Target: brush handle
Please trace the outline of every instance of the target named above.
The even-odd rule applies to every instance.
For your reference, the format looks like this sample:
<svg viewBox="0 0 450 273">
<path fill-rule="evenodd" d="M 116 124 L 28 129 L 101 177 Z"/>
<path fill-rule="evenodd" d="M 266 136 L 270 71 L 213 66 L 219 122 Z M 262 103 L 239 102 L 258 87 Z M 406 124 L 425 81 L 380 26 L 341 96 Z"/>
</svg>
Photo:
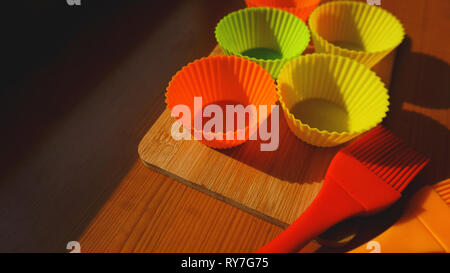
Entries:
<svg viewBox="0 0 450 273">
<path fill-rule="evenodd" d="M 257 251 L 257 253 L 274 253 L 297 252 L 316 237 L 337 223 L 343 220 L 356 215 L 365 211 L 363 207 L 354 199 L 338 184 L 331 180 L 327 179 L 318 195 L 304 213 L 296 220 L 284 231 L 278 236 Z"/>
</svg>

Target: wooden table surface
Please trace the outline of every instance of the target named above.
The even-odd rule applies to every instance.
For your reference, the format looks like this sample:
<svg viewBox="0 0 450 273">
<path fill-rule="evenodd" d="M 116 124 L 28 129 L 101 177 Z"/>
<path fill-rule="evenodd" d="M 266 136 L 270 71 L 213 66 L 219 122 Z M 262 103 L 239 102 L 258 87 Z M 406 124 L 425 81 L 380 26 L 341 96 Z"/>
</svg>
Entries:
<svg viewBox="0 0 450 273">
<path fill-rule="evenodd" d="M 6 128 L 1 137 L 4 146 L 0 180 L 0 252 L 64 252 L 68 241 L 79 240 L 82 252 L 241 252 L 252 251 L 280 233 L 282 229 L 148 169 L 138 160 L 137 147 L 139 141 L 164 109 L 164 89 L 172 74 L 189 61 L 208 54 L 216 45 L 212 34 L 215 23 L 228 12 L 243 6 L 243 1 L 198 1 L 172 1 L 162 4 L 133 2 L 104 9 L 102 2 L 83 14 L 83 20 L 78 20 L 71 36 L 48 51 L 44 40 L 41 48 L 49 57 L 42 60 L 33 59 L 31 52 L 18 64 L 27 64 L 27 57 L 38 64 L 32 67 L 17 65 L 16 77 L 2 89 L 3 119 Z M 402 114 L 388 117 L 385 123 L 417 149 L 431 156 L 434 165 L 423 172 L 422 179 L 431 183 L 450 177 L 448 167 L 450 115 L 450 75 L 449 64 L 450 2 L 446 0 L 382 0 L 382 6 L 397 15 L 405 26 L 408 37 L 399 49 L 391 86 L 392 108 Z M 315 251 L 319 246 L 313 243 L 302 251 Z M 77 10 L 64 11 L 78 19 Z"/>
</svg>

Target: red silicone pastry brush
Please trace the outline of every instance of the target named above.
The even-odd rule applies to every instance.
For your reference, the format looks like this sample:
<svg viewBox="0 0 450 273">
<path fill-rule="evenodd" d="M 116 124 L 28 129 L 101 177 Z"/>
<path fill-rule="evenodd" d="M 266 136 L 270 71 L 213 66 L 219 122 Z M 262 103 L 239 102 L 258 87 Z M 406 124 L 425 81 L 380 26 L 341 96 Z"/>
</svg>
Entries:
<svg viewBox="0 0 450 273">
<path fill-rule="evenodd" d="M 369 215 L 380 211 L 390 206 L 401 197 L 401 192 L 428 162 L 427 158 L 410 148 L 399 138 L 383 127 L 378 126 L 338 152 L 331 162 L 326 174 L 324 183 L 321 190 L 313 202 L 301 216 L 281 234 L 257 251 L 261 253 L 278 252 L 296 252 L 318 235 L 337 223 L 347 218 L 359 215 Z"/>
</svg>

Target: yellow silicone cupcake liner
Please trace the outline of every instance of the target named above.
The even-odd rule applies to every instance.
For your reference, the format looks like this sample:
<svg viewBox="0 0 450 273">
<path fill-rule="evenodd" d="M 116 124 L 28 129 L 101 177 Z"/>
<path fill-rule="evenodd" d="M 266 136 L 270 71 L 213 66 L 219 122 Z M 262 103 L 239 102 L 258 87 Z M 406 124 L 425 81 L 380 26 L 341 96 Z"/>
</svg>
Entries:
<svg viewBox="0 0 450 273">
<path fill-rule="evenodd" d="M 316 53 L 298 57 L 284 66 L 278 77 L 278 95 L 288 126 L 295 135 L 302 140 L 312 145 L 322 147 L 331 147 L 344 143 L 373 128 L 382 121 L 388 111 L 389 101 L 388 91 L 378 76 L 368 68 L 360 63 L 346 57 L 330 54 Z"/>
<path fill-rule="evenodd" d="M 387 11 L 379 7 L 360 2 L 350 1 L 336 1 L 323 4 L 315 9 L 311 14 L 308 21 L 311 32 L 312 38 L 316 52 L 323 53 L 330 53 L 349 57 L 358 61 L 369 67 L 373 66 L 394 49 L 401 43 L 405 35 L 403 27 L 399 20 L 393 15 Z"/>
<path fill-rule="evenodd" d="M 302 20 L 290 13 L 279 9 L 258 7 L 242 9 L 231 13 L 224 17 L 216 26 L 215 33 L 217 41 L 223 51 L 227 55 L 233 55 L 243 57 L 257 63 L 267 70 L 275 79 L 283 65 L 292 59 L 302 54 L 309 43 L 310 39 L 309 29 Z"/>
</svg>

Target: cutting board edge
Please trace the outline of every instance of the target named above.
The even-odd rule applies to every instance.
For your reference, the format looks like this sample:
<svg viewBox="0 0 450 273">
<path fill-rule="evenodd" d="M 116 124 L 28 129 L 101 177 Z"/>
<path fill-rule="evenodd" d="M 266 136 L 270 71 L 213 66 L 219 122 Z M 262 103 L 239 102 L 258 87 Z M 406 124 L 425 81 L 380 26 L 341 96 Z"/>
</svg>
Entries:
<svg viewBox="0 0 450 273">
<path fill-rule="evenodd" d="M 154 171 L 162 174 L 178 182 L 191 188 L 199 191 L 209 196 L 246 212 L 258 218 L 268 222 L 284 229 L 290 225 L 288 224 L 276 219 L 249 207 L 244 205 L 241 203 L 225 196 L 216 192 L 210 190 L 198 184 L 192 182 L 175 174 L 165 170 L 159 167 L 147 162 L 141 157 L 142 163 L 148 168 Z"/>
</svg>

